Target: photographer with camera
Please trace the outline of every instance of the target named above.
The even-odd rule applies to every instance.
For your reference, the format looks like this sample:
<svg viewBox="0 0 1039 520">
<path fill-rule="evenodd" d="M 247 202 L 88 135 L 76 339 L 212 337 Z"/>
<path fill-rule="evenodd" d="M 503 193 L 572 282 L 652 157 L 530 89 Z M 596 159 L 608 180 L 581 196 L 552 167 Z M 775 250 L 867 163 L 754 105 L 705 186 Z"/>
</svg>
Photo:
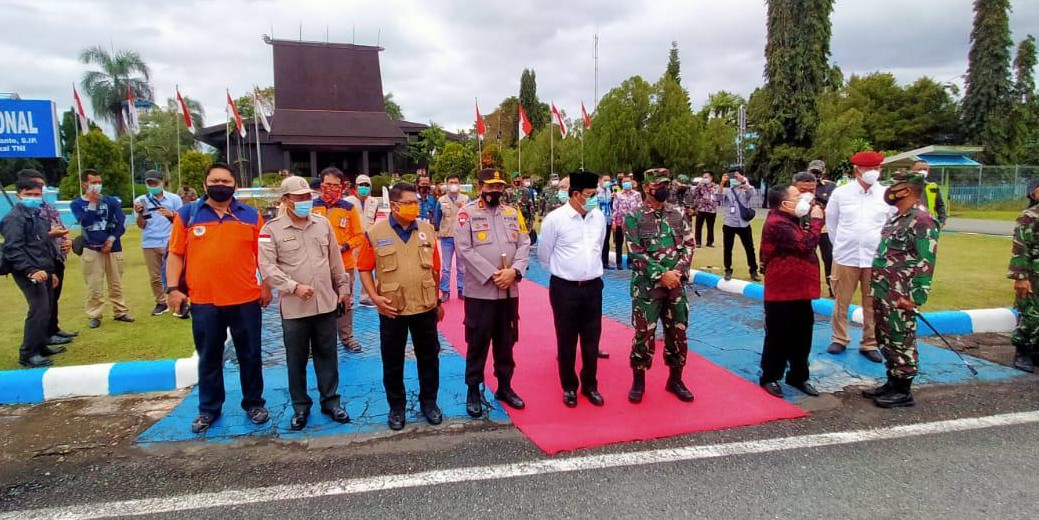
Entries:
<svg viewBox="0 0 1039 520">
<path fill-rule="evenodd" d="M 155 170 L 150 170 L 145 173 L 147 193 L 134 200 L 134 210 L 136 217 L 136 224 L 142 231 L 142 249 L 149 276 L 149 281 L 156 305 L 152 312 L 153 317 L 167 312 L 168 308 L 163 277 L 165 266 L 165 260 L 175 212 L 183 205 L 181 198 L 175 194 L 165 191 L 161 173 Z"/>
<path fill-rule="evenodd" d="M 717 187 L 715 199 L 723 213 L 723 253 L 724 275 L 725 280 L 730 280 L 732 276 L 732 254 L 736 236 L 739 237 L 746 254 L 751 280 L 759 283 L 758 269 L 752 232 L 750 224 L 755 212 L 750 208 L 752 198 L 756 193 L 755 189 L 743 174 L 739 166 L 729 167 L 729 173 L 722 176 L 721 182 Z"/>
</svg>

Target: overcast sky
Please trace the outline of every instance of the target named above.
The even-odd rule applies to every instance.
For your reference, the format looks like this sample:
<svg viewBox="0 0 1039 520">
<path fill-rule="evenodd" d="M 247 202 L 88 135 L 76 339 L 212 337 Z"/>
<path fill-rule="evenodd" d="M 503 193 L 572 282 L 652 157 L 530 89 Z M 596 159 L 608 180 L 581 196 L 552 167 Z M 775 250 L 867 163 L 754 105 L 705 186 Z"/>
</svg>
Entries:
<svg viewBox="0 0 1039 520">
<path fill-rule="evenodd" d="M 566 0 L 479 2 L 471 0 L 371 1 L 176 0 L 162 3 L 104 0 L 0 0 L 4 28 L 0 41 L 0 92 L 17 92 L 25 99 L 53 99 L 62 107 L 71 105 L 71 83 L 78 83 L 87 67 L 76 60 L 80 49 L 97 44 L 138 51 L 150 66 L 157 99 L 172 97 L 174 87 L 205 104 L 207 125 L 223 120 L 225 87 L 235 96 L 273 83 L 271 49 L 260 37 L 272 31 L 276 38 L 300 38 L 319 41 L 329 41 L 380 44 L 384 91 L 393 93 L 409 121 L 437 121 L 450 130 L 472 126 L 474 97 L 488 114 L 504 97 L 518 94 L 520 72 L 526 67 L 536 69 L 539 97 L 576 116 L 583 99 L 591 110 L 594 97 L 593 33 L 599 33 L 599 96 L 634 74 L 653 82 L 663 73 L 671 40 L 679 41 L 683 84 L 690 92 L 695 106 L 701 105 L 709 93 L 725 88 L 745 96 L 762 83 L 765 13 L 765 0 Z M 833 16 L 832 58 L 847 75 L 882 70 L 893 72 L 902 83 L 926 74 L 940 81 L 961 82 L 965 72 L 972 16 L 972 0 L 837 0 Z M 1028 33 L 1039 34 L 1039 1 L 1014 1 L 1010 27 L 1015 44 Z"/>
</svg>

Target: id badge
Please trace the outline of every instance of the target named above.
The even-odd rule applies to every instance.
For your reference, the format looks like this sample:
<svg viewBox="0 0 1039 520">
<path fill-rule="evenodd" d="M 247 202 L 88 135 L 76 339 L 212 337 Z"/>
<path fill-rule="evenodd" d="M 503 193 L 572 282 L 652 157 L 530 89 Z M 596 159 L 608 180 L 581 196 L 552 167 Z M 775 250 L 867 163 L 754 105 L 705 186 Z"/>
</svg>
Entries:
<svg viewBox="0 0 1039 520">
<path fill-rule="evenodd" d="M 736 213 L 736 207 L 734 206 L 730 206 L 729 211 L 729 213 L 735 215 Z"/>
</svg>

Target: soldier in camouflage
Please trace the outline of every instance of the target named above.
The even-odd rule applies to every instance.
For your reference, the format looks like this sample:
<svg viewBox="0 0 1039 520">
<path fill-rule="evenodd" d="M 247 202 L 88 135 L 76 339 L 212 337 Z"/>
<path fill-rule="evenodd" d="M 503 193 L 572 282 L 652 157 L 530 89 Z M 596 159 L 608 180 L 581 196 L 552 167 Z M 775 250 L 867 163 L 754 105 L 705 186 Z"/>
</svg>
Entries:
<svg viewBox="0 0 1039 520">
<path fill-rule="evenodd" d="M 512 185 L 507 204 L 514 206 L 521 212 L 526 222 L 533 223 L 534 211 L 535 210 L 533 194 L 530 187 L 525 184 L 518 171 L 512 174 Z"/>
<path fill-rule="evenodd" d="M 864 395 L 873 399 L 876 405 L 885 408 L 911 406 L 915 404 L 910 390 L 913 379 L 917 373 L 918 355 L 916 343 L 917 309 L 927 301 L 935 266 L 939 229 L 921 200 L 925 184 L 923 176 L 913 172 L 897 172 L 892 176 L 893 183 L 884 193 L 885 201 L 899 210 L 889 218 L 882 230 L 880 243 L 873 261 L 870 284 L 875 316 L 875 332 L 880 349 L 886 361 L 887 382 L 879 387 L 863 391 Z"/>
<path fill-rule="evenodd" d="M 541 215 L 544 216 L 566 203 L 566 190 L 563 191 L 564 199 L 559 199 L 560 187 L 560 180 L 557 174 L 551 174 L 549 184 L 542 192 L 540 199 L 540 207 Z"/>
<path fill-rule="evenodd" d="M 1015 298 L 1015 307 L 1018 312 L 1018 322 L 1012 337 L 1012 343 L 1015 348 L 1014 368 L 1031 373 L 1035 371 L 1035 364 L 1039 359 L 1039 178 L 1030 183 L 1028 195 L 1030 205 L 1017 220 L 1013 238 L 1012 255 L 1009 266 L 1008 277 L 1014 280 Z"/>
<path fill-rule="evenodd" d="M 628 396 L 630 403 L 641 403 L 645 389 L 645 373 L 652 365 L 656 326 L 658 319 L 663 323 L 665 342 L 664 361 L 671 371 L 665 389 L 687 403 L 695 398 L 681 379 L 687 352 L 688 303 L 684 285 L 687 281 L 695 246 L 694 235 L 681 210 L 666 202 L 670 194 L 669 172 L 665 169 L 648 171 L 644 183 L 647 196 L 644 205 L 625 216 L 624 231 L 629 253 L 628 260 L 632 273 L 630 289 L 632 298 L 632 322 L 635 330 L 630 361 L 633 372 L 633 383 Z"/>
</svg>

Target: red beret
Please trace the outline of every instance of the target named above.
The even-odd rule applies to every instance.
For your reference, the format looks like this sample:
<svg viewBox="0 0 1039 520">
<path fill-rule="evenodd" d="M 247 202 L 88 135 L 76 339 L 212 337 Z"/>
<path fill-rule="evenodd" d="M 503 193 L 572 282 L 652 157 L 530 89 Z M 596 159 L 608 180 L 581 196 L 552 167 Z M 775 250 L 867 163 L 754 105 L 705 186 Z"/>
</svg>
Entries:
<svg viewBox="0 0 1039 520">
<path fill-rule="evenodd" d="M 853 165 L 861 167 L 876 167 L 881 165 L 884 159 L 884 155 L 882 153 L 874 151 L 857 152 L 851 156 L 850 161 Z"/>
</svg>

